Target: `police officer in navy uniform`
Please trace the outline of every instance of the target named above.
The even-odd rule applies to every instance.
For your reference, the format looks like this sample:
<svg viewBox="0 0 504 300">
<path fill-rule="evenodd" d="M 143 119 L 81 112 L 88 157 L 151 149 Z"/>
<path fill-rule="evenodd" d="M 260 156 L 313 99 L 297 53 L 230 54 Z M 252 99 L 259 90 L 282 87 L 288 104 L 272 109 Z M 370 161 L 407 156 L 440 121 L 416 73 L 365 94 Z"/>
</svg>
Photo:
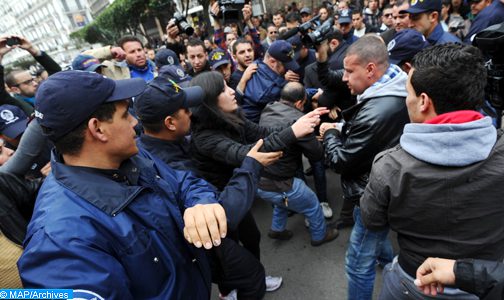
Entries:
<svg viewBox="0 0 504 300">
<path fill-rule="evenodd" d="M 444 31 L 439 21 L 439 17 L 441 13 L 442 4 L 442 0 L 412 0 L 408 9 L 400 11 L 401 14 L 406 13 L 410 14 L 411 23 L 415 29 L 422 33 L 430 44 L 434 45 L 450 43 L 462 43 L 456 36 Z"/>
<path fill-rule="evenodd" d="M 95 73 L 79 71 L 66 71 L 53 75 L 41 85 L 36 96 L 36 116 L 45 133 L 56 144 L 52 156 L 52 173 L 46 179 L 40 190 L 24 244 L 25 250 L 18 263 L 23 286 L 27 288 L 78 288 L 86 294 L 101 299 L 209 299 L 211 290 L 210 270 L 206 256 L 201 247 L 209 249 L 220 244 L 227 232 L 227 222 L 224 210 L 217 200 L 214 188 L 187 172 L 175 171 L 145 151 L 140 152 L 136 145 L 134 126 L 138 123 L 128 111 L 128 100 L 140 94 L 145 89 L 145 82 L 140 78 L 114 81 Z"/>
</svg>

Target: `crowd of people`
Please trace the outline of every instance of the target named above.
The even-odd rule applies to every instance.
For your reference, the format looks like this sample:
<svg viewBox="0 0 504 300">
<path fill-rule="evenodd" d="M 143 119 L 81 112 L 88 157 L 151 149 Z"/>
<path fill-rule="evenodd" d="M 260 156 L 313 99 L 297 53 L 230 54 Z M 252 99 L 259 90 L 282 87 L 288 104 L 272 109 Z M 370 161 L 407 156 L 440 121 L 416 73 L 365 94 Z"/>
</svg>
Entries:
<svg viewBox="0 0 504 300">
<path fill-rule="evenodd" d="M 261 262 L 261 234 L 251 209 L 254 201 L 267 201 L 273 207 L 269 238 L 288 242 L 295 233 L 286 228 L 289 214 L 303 214 L 314 248 L 337 239 L 342 228 L 352 228 L 345 259 L 348 299 L 372 299 L 377 265 L 383 267 L 383 282 L 379 299 L 504 299 L 504 208 L 499 199 L 504 170 L 501 110 L 485 109 L 486 59 L 480 50 L 471 45 L 477 35 L 491 25 L 504 26 L 504 0 L 351 0 L 334 3 L 324 2 L 316 11 L 293 2 L 272 15 L 253 16 L 250 4 L 243 5 L 239 19 L 226 20 L 218 1 L 210 6 L 214 29 L 187 36 L 174 18 L 167 24 L 163 45 L 153 49 L 136 36 L 124 36 L 114 44 L 84 51 L 73 60 L 72 70 L 63 71 L 53 59 L 21 35 L 0 37 L 0 61 L 12 48 L 29 52 L 41 67 L 36 74 L 18 68 L 5 73 L 0 63 L 0 68 L 0 148 L 0 286 L 4 288 L 72 288 L 76 299 L 210 299 L 211 283 L 218 285 L 220 299 L 259 299 L 282 286 L 281 274 L 269 275 Z M 326 173 L 328 169 L 341 175 L 342 210 L 334 213 L 328 201 Z M 306 35 L 329 20 L 332 26 L 315 44 Z M 396 231 L 399 250 L 393 248 L 388 231 Z M 306 182 L 305 176 L 314 176 L 314 190 Z M 308 33 L 298 29 L 309 23 Z"/>
</svg>

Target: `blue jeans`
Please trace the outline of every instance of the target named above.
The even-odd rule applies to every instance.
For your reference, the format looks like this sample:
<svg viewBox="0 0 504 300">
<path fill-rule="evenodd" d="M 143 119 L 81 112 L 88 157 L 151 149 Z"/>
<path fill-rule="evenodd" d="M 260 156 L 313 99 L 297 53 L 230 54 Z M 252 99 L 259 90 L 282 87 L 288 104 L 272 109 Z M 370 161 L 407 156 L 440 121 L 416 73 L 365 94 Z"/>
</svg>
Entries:
<svg viewBox="0 0 504 300">
<path fill-rule="evenodd" d="M 383 285 L 378 300 L 392 300 L 415 299 L 437 299 L 441 300 L 445 299 L 475 300 L 479 298 L 474 295 L 465 292 L 455 288 L 445 287 L 443 293 L 436 296 L 426 296 L 414 283 L 414 279 L 403 270 L 395 257 L 392 263 L 385 266 L 383 273 Z"/>
<path fill-rule="evenodd" d="M 309 220 L 311 236 L 312 240 L 319 241 L 325 237 L 326 229 L 326 225 L 322 210 L 316 195 L 302 180 L 294 177 L 292 189 L 286 192 L 274 192 L 257 189 L 257 195 L 264 200 L 270 202 L 274 205 L 273 218 L 271 228 L 274 231 L 283 231 L 286 227 L 288 216 L 288 209 L 296 212 L 304 215 Z M 286 196 L 288 200 L 287 207 L 284 200 Z"/>
<path fill-rule="evenodd" d="M 320 202 L 328 202 L 327 199 L 327 193 L 326 172 L 323 160 L 317 161 L 311 161 L 312 160 L 309 161 L 313 171 L 313 176 L 316 194 Z"/>
<path fill-rule="evenodd" d="M 363 300 L 372 299 L 373 290 L 376 271 L 376 264 L 378 257 L 383 262 L 392 261 L 393 257 L 393 251 L 392 246 L 388 237 L 388 229 L 377 231 L 373 231 L 366 229 L 361 220 L 360 208 L 355 206 L 353 214 L 355 224 L 352 231 L 345 261 L 346 274 L 348 281 L 348 299 L 353 300 Z"/>
</svg>

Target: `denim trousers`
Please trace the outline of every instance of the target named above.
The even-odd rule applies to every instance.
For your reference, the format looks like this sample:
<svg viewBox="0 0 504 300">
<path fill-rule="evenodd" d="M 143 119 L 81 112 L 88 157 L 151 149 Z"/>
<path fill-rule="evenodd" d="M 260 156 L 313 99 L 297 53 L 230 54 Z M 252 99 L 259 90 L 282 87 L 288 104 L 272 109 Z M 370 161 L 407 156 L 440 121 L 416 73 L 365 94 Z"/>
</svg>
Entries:
<svg viewBox="0 0 504 300">
<path fill-rule="evenodd" d="M 310 225 L 309 227 L 312 240 L 319 241 L 325 237 L 326 229 L 326 225 L 322 210 L 316 195 L 304 182 L 304 181 L 298 178 L 294 178 L 292 189 L 286 192 L 275 192 L 258 189 L 257 191 L 257 195 L 264 200 L 270 202 L 274 205 L 272 224 L 271 229 L 279 232 L 285 230 L 288 217 L 288 211 L 291 210 L 304 215 L 309 221 Z"/>
<path fill-rule="evenodd" d="M 372 299 L 374 283 L 376 272 L 376 265 L 378 258 L 383 263 L 388 263 L 392 261 L 393 257 L 393 250 L 388 235 L 389 229 L 374 231 L 366 229 L 361 219 L 360 208 L 356 206 L 353 213 L 355 224 L 352 231 L 346 256 L 345 263 L 346 274 L 348 281 L 348 299 L 353 300 L 363 300 Z"/>
<path fill-rule="evenodd" d="M 383 275 L 383 284 L 378 300 L 394 300 L 425 299 L 438 299 L 443 300 L 450 299 L 473 300 L 479 299 L 478 297 L 455 288 L 445 287 L 443 293 L 436 296 L 429 296 L 424 294 L 414 283 L 414 278 L 413 278 L 403 270 L 395 257 L 392 263 L 390 263 L 384 268 Z"/>
</svg>

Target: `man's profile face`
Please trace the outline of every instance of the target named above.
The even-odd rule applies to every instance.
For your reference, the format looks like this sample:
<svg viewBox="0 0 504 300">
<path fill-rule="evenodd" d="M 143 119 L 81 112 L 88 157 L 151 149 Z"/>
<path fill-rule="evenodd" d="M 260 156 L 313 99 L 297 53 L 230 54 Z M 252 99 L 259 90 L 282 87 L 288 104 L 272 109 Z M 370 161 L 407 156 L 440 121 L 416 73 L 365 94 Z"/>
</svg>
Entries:
<svg viewBox="0 0 504 300">
<path fill-rule="evenodd" d="M 437 19 L 437 13 L 431 12 L 425 12 L 427 13 L 411 14 L 410 13 L 410 18 L 412 26 L 418 31 L 424 35 L 427 38 L 431 32 L 434 25 L 430 20 L 435 15 Z"/>
<path fill-rule="evenodd" d="M 118 161 L 123 161 L 138 153 L 138 149 L 135 142 L 136 133 L 134 129 L 138 122 L 128 111 L 128 100 L 115 102 L 116 111 L 115 111 L 111 121 L 102 122 L 102 126 L 104 133 L 106 133 L 109 140 L 103 146 L 107 148 L 107 152 L 111 154 L 112 157 L 116 157 Z"/>
<path fill-rule="evenodd" d="M 14 93 L 21 94 L 22 96 L 29 97 L 34 97 L 36 93 L 38 87 L 38 83 L 36 82 L 32 76 L 29 71 L 24 71 L 15 75 L 14 78 L 16 84 L 12 89 Z"/>
<path fill-rule="evenodd" d="M 363 93 L 370 85 L 369 81 L 368 72 L 366 68 L 360 61 L 357 55 L 353 54 L 345 57 L 344 62 L 344 72 L 343 81 L 347 83 L 348 88 L 349 88 L 352 95 L 359 95 Z"/>
<path fill-rule="evenodd" d="M 124 43 L 122 47 L 126 54 L 126 62 L 130 65 L 135 66 L 141 68 L 145 66 L 147 62 L 146 58 L 146 54 L 142 46 L 139 42 L 135 41 L 132 41 Z"/>
<path fill-rule="evenodd" d="M 174 120 L 174 122 L 176 126 L 176 136 L 180 138 L 182 138 L 189 134 L 190 130 L 191 121 L 190 116 L 191 118 L 191 113 L 189 109 L 185 108 L 182 108 L 177 111 L 177 113 L 172 116 Z"/>
<path fill-rule="evenodd" d="M 406 87 L 407 93 L 406 104 L 410 121 L 413 123 L 420 123 L 424 122 L 424 120 L 419 110 L 419 105 L 420 97 L 416 95 L 416 93 L 412 85 L 411 84 L 411 78 L 414 71 L 412 68 L 409 72 Z"/>
<path fill-rule="evenodd" d="M 254 51 L 250 43 L 240 43 L 236 45 L 236 54 L 234 55 L 237 62 L 240 66 L 244 69 L 250 65 L 254 60 Z"/>
<path fill-rule="evenodd" d="M 201 72 L 204 68 L 206 64 L 208 55 L 201 45 L 196 45 L 198 46 L 187 46 L 187 57 L 195 72 L 197 73 Z"/>
</svg>

